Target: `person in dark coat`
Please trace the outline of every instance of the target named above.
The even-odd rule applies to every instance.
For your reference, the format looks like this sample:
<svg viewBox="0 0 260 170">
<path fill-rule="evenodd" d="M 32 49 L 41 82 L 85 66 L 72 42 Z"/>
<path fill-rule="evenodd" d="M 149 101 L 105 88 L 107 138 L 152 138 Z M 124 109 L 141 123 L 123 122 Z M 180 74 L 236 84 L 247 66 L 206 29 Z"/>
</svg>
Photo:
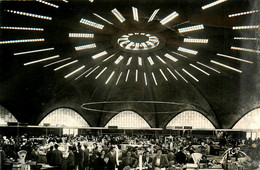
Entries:
<svg viewBox="0 0 260 170">
<path fill-rule="evenodd" d="M 143 160 L 143 166 L 148 168 L 148 170 L 151 170 L 152 168 L 153 159 L 150 155 L 149 151 L 147 151 L 143 153 L 142 162 Z"/>
<path fill-rule="evenodd" d="M 50 165 L 54 165 L 54 159 L 53 146 L 51 146 L 49 151 L 47 151 L 46 157 L 47 159 L 47 163 Z"/>
<path fill-rule="evenodd" d="M 84 151 L 84 159 L 83 164 L 84 170 L 87 169 L 89 169 L 87 168 L 91 165 L 89 165 L 90 153 L 88 148 L 86 144 L 84 146 L 85 150 Z"/>
<path fill-rule="evenodd" d="M 73 170 L 75 167 L 75 161 L 74 154 L 72 150 L 73 150 L 73 147 L 70 146 L 69 149 L 69 154 L 67 158 L 67 170 Z"/>
<path fill-rule="evenodd" d="M 181 164 L 185 164 L 187 162 L 187 158 L 185 154 L 183 152 L 183 147 L 179 148 L 181 149 L 176 153 L 176 155 L 175 159 L 177 163 Z"/>
<path fill-rule="evenodd" d="M 123 158 L 122 159 L 121 165 L 122 169 L 127 168 L 133 168 L 137 166 L 137 162 L 138 163 L 136 158 L 132 157 L 132 155 L 131 151 L 128 151 L 127 154 L 127 156 Z"/>
<path fill-rule="evenodd" d="M 54 146 L 55 150 L 53 151 L 54 159 L 54 165 L 58 167 L 57 169 L 61 169 L 63 156 L 62 153 L 58 148 L 59 147 L 58 144 L 55 144 Z"/>
<path fill-rule="evenodd" d="M 78 160 L 79 170 L 84 170 L 83 161 L 84 163 L 84 152 L 81 147 L 80 143 L 78 143 Z"/>
<path fill-rule="evenodd" d="M 104 170 L 105 165 L 105 161 L 101 158 L 101 153 L 98 152 L 96 155 L 96 157 L 93 162 L 93 166 L 94 170 Z"/>
<path fill-rule="evenodd" d="M 105 156 L 104 159 L 105 164 L 104 165 L 104 170 L 114 170 L 115 169 L 115 165 L 110 161 L 108 156 Z"/>
<path fill-rule="evenodd" d="M 169 166 L 169 163 L 167 157 L 164 155 L 162 155 L 162 151 L 163 150 L 159 149 L 158 148 L 156 156 L 154 158 L 153 163 L 153 167 L 156 168 L 165 168 Z"/>
</svg>

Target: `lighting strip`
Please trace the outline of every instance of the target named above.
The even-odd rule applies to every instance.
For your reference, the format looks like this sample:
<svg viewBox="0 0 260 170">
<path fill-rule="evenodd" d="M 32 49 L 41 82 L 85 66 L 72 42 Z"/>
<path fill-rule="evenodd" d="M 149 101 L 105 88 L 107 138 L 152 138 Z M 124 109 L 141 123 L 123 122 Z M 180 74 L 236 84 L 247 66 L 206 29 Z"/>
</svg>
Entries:
<svg viewBox="0 0 260 170">
<path fill-rule="evenodd" d="M 156 9 L 152 14 L 149 19 L 148 22 L 149 22 L 153 21 L 157 13 L 158 13 L 160 9 Z"/>
<path fill-rule="evenodd" d="M 43 42 L 44 40 L 44 38 L 39 38 L 41 39 L 26 39 L 14 40 L 0 41 L 0 44 L 8 44 L 21 43 L 36 42 Z"/>
<path fill-rule="evenodd" d="M 36 0 L 36 1 L 44 4 L 55 8 L 59 8 L 59 6 L 45 1 L 41 0 Z"/>
<path fill-rule="evenodd" d="M 131 56 L 128 60 L 126 65 L 130 65 L 132 60 L 132 58 Z"/>
<path fill-rule="evenodd" d="M 135 79 L 136 83 L 138 80 L 138 70 L 136 70 L 136 74 Z"/>
<path fill-rule="evenodd" d="M 152 76 L 156 86 L 157 85 L 158 85 L 154 74 L 152 71 Z"/>
<path fill-rule="evenodd" d="M 67 58 L 53 62 L 49 64 L 45 65 L 44 66 L 44 67 L 48 67 L 55 64 L 65 61 L 70 60 L 72 58 L 70 57 L 68 58 Z"/>
<path fill-rule="evenodd" d="M 184 72 L 196 81 L 198 82 L 200 81 L 196 78 L 190 73 L 184 69 L 182 69 Z"/>
<path fill-rule="evenodd" d="M 196 69 L 205 74 L 208 76 L 210 75 L 210 74 L 198 67 L 192 64 L 189 65 Z"/>
<path fill-rule="evenodd" d="M 192 26 L 181 28 L 178 29 L 179 33 L 191 32 L 192 31 L 200 30 L 204 29 L 204 28 L 203 24 L 198 25 Z"/>
<path fill-rule="evenodd" d="M 119 11 L 115 8 L 112 10 L 111 11 L 122 24 L 125 20 L 126 20 Z"/>
<path fill-rule="evenodd" d="M 96 79 L 98 79 L 101 75 L 107 68 L 106 66 L 95 78 Z"/>
<path fill-rule="evenodd" d="M 109 84 L 108 83 L 112 77 L 114 75 L 115 71 L 113 71 L 105 83 L 105 84 Z"/>
<path fill-rule="evenodd" d="M 86 71 L 84 72 L 76 78 L 74 79 L 76 80 L 83 76 L 85 74 L 92 69 L 92 67 L 90 68 Z"/>
<path fill-rule="evenodd" d="M 106 19 L 95 13 L 92 14 L 104 21 L 108 23 L 109 24 L 114 25 L 114 24 Z"/>
<path fill-rule="evenodd" d="M 228 0 L 219 0 L 215 1 L 209 4 L 202 6 L 203 11 L 204 10 L 212 7 L 220 4 L 227 1 Z"/>
<path fill-rule="evenodd" d="M 121 55 L 115 60 L 115 62 L 113 63 L 117 64 L 121 63 L 120 62 L 124 57 Z"/>
<path fill-rule="evenodd" d="M 63 77 L 66 78 L 67 78 L 76 73 L 85 68 L 85 65 L 82 66 L 70 73 Z"/>
<path fill-rule="evenodd" d="M 1 26 L 0 29 L 13 30 L 19 30 L 34 31 L 44 31 L 44 29 L 43 28 L 39 28 L 25 27 L 13 27 L 5 26 Z"/>
<path fill-rule="evenodd" d="M 130 71 L 130 69 L 128 69 L 127 74 L 125 80 L 126 83 L 128 80 L 129 75 Z"/>
<path fill-rule="evenodd" d="M 66 0 L 62 0 L 63 2 L 68 3 L 68 1 Z"/>
<path fill-rule="evenodd" d="M 85 77 L 86 78 L 87 77 L 91 74 L 97 69 L 101 66 L 98 66 L 96 67 L 88 73 Z"/>
<path fill-rule="evenodd" d="M 219 56 L 221 56 L 227 58 L 233 59 L 239 61 L 248 63 L 253 64 L 253 62 L 251 61 L 246 60 L 238 58 L 231 56 L 226 55 L 218 53 L 216 54 Z"/>
<path fill-rule="evenodd" d="M 105 55 L 108 54 L 106 51 L 102 51 L 104 52 L 101 52 L 97 54 L 96 54 L 93 56 L 91 57 L 94 59 L 96 59 Z"/>
<path fill-rule="evenodd" d="M 142 66 L 142 58 L 140 57 L 138 57 L 138 65 L 141 66 Z"/>
<path fill-rule="evenodd" d="M 178 13 L 174 11 L 174 12 L 169 15 L 160 21 L 161 24 L 164 25 L 171 21 L 178 16 L 180 15 Z"/>
<path fill-rule="evenodd" d="M 218 62 L 213 60 L 210 61 L 210 62 L 215 64 L 226 68 L 237 72 L 240 73 L 242 73 L 242 71 L 232 67 Z"/>
<path fill-rule="evenodd" d="M 244 48 L 238 47 L 233 47 L 232 45 L 231 49 L 234 50 L 244 51 L 249 52 L 260 53 L 260 51 L 251 49 Z"/>
<path fill-rule="evenodd" d="M 54 50 L 54 48 L 45 48 L 47 49 L 43 49 L 28 51 L 22 52 L 14 53 L 14 55 L 20 55 L 27 54 L 40 52 L 47 51 Z"/>
<path fill-rule="evenodd" d="M 87 49 L 96 48 L 96 44 L 94 43 L 91 44 L 83 45 L 75 47 L 75 50 L 78 51 Z"/>
<path fill-rule="evenodd" d="M 112 54 L 112 55 L 103 60 L 103 62 L 104 62 L 112 58 L 115 54 Z"/>
<path fill-rule="evenodd" d="M 196 62 L 199 64 L 207 68 L 220 74 L 220 71 L 217 70 L 211 67 L 199 62 Z"/>
<path fill-rule="evenodd" d="M 249 11 L 238 13 L 232 14 L 228 16 L 231 17 L 235 17 L 245 15 L 254 14 L 252 13 L 257 13 L 260 11 L 258 10 L 252 10 L 254 11 Z"/>
<path fill-rule="evenodd" d="M 198 43 L 207 44 L 208 43 L 208 39 L 200 39 L 188 38 L 184 38 L 184 42 L 189 43 Z"/>
<path fill-rule="evenodd" d="M 94 34 L 90 33 L 69 33 L 69 37 L 78 38 L 94 38 Z"/>
<path fill-rule="evenodd" d="M 187 84 L 188 82 L 177 70 L 174 70 Z"/>
<path fill-rule="evenodd" d="M 246 37 L 234 37 L 234 40 L 250 40 L 255 41 L 260 40 L 258 38 L 254 38 Z"/>
<path fill-rule="evenodd" d="M 78 60 L 74 60 L 74 61 L 67 63 L 61 66 L 54 69 L 54 71 L 60 70 L 61 69 L 65 67 L 73 64 L 77 62 L 78 62 Z"/>
<path fill-rule="evenodd" d="M 167 82 L 168 80 L 164 73 L 161 69 L 159 69 L 162 75 Z"/>
<path fill-rule="evenodd" d="M 178 79 L 169 68 L 167 68 L 168 71 L 177 81 Z"/>
<path fill-rule="evenodd" d="M 24 12 L 12 10 L 5 10 L 8 12 L 15 14 L 26 16 L 36 18 L 47 20 L 52 20 L 52 17 L 39 15 L 37 14 L 35 14 Z"/>
<path fill-rule="evenodd" d="M 144 78 L 146 87 L 147 85 L 147 79 L 145 71 L 144 73 Z"/>
<path fill-rule="evenodd" d="M 235 30 L 239 30 L 252 29 L 258 29 L 259 27 L 259 25 L 250 25 L 248 26 L 233 26 L 232 29 Z"/>
<path fill-rule="evenodd" d="M 166 63 L 160 56 L 156 55 L 156 56 L 162 63 L 166 64 Z"/>
<path fill-rule="evenodd" d="M 164 56 L 169 59 L 175 62 L 176 62 L 178 61 L 179 60 L 169 54 L 167 52 Z"/>
<path fill-rule="evenodd" d="M 121 72 L 118 77 L 117 82 L 116 80 L 116 85 L 117 85 L 121 77 L 122 73 L 123 72 Z"/>
<path fill-rule="evenodd" d="M 154 65 L 154 62 L 150 56 L 147 58 L 150 64 L 150 65 Z"/>
<path fill-rule="evenodd" d="M 198 51 L 193 50 L 181 47 L 179 47 L 178 50 L 179 51 L 187 53 L 194 55 L 197 55 Z"/>
<path fill-rule="evenodd" d="M 187 56 L 180 54 L 176 52 L 172 51 L 172 53 L 185 58 L 189 58 Z"/>
<path fill-rule="evenodd" d="M 80 23 L 93 27 L 99 29 L 103 29 L 104 25 L 100 24 L 97 23 L 83 18 L 81 18 Z"/>
<path fill-rule="evenodd" d="M 25 63 L 24 62 L 24 66 L 25 66 L 37 63 L 49 60 L 54 59 L 59 57 L 59 55 L 55 55 L 55 56 L 45 58 L 33 61 Z"/>
<path fill-rule="evenodd" d="M 137 8 L 133 7 L 132 6 L 133 16 L 133 17 L 135 21 L 139 21 L 138 10 Z"/>
</svg>

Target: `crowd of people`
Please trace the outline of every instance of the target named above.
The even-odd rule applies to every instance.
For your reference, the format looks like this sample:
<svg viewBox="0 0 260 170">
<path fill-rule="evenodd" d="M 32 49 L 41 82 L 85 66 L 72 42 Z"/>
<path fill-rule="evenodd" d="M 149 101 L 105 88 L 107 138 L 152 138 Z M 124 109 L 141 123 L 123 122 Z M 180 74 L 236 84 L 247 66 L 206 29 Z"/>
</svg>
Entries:
<svg viewBox="0 0 260 170">
<path fill-rule="evenodd" d="M 27 153 L 26 158 L 27 162 L 31 162 L 47 164 L 61 170 L 109 170 L 113 170 L 117 169 L 126 170 L 142 166 L 147 168 L 148 170 L 162 168 L 174 169 L 174 167 L 181 167 L 188 163 L 194 163 L 192 153 L 201 153 L 202 155 L 200 162 L 207 166 L 216 163 L 220 164 L 219 161 L 207 159 L 211 155 L 221 158 L 221 153 L 230 148 L 235 148 L 240 150 L 247 154 L 247 162 L 254 162 L 255 167 L 259 166 L 260 154 L 260 140 L 242 139 L 235 139 L 230 136 L 226 135 L 203 138 L 198 138 L 194 136 L 190 137 L 172 136 L 150 136 L 142 135 L 128 136 L 123 134 L 110 135 L 58 136 L 48 135 L 50 136 L 30 137 L 26 135 L 14 137 L 6 137 L 0 136 L 0 140 L 1 166 L 4 167 L 5 162 L 17 162 L 19 159 L 17 152 L 24 149 Z M 235 159 L 239 158 L 238 152 L 234 152 Z"/>
</svg>

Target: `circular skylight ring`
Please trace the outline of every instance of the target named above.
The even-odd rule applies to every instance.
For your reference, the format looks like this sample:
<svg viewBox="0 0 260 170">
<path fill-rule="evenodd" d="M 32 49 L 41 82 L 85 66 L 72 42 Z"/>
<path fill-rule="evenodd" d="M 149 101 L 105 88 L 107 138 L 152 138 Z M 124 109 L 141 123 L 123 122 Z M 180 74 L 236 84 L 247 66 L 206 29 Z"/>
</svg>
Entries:
<svg viewBox="0 0 260 170">
<path fill-rule="evenodd" d="M 153 49 L 157 47 L 160 43 L 159 38 L 153 35 L 145 33 L 128 33 L 127 35 L 123 35 L 119 38 L 118 38 L 117 42 L 120 47 L 126 50 L 135 51 L 143 51 Z"/>
</svg>

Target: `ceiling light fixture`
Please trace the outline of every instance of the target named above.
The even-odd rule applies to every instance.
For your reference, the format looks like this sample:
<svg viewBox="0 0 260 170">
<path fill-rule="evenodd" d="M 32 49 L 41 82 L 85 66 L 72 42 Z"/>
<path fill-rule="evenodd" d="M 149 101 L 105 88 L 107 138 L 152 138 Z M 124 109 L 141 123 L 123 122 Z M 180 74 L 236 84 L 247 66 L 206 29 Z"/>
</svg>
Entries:
<svg viewBox="0 0 260 170">
<path fill-rule="evenodd" d="M 196 62 L 199 64 L 207 68 L 220 74 L 220 71 L 217 70 L 209 66 L 207 66 L 207 65 L 200 62 Z"/>
<path fill-rule="evenodd" d="M 109 84 L 108 83 L 113 76 L 115 72 L 116 71 L 113 71 L 105 83 L 105 84 Z"/>
<path fill-rule="evenodd" d="M 13 27 L 5 26 L 1 26 L 0 29 L 13 30 L 18 30 L 33 31 L 44 31 L 44 29 L 43 28 L 39 28 L 25 27 Z"/>
<path fill-rule="evenodd" d="M 199 82 L 199 80 L 186 70 L 184 69 L 182 69 L 184 72 L 196 81 Z"/>
<path fill-rule="evenodd" d="M 47 20 L 52 20 L 52 17 L 40 15 L 31 13 L 24 12 L 12 10 L 6 10 L 7 12 L 20 15 L 31 17 L 36 18 Z"/>
<path fill-rule="evenodd" d="M 259 27 L 259 25 L 250 25 L 248 26 L 233 26 L 232 29 L 235 30 L 239 30 L 252 29 L 258 29 Z"/>
<path fill-rule="evenodd" d="M 92 14 L 104 21 L 108 23 L 109 24 L 114 25 L 114 24 L 106 19 L 95 13 Z"/>
<path fill-rule="evenodd" d="M 202 6 L 203 11 L 204 10 L 212 7 L 220 4 L 227 1 L 228 0 L 219 0 L 215 1 L 206 5 Z"/>
<path fill-rule="evenodd" d="M 163 25 L 164 25 L 171 21 L 178 16 L 180 15 L 178 13 L 174 11 L 174 12 L 167 16 L 159 22 Z"/>
<path fill-rule="evenodd" d="M 213 60 L 210 61 L 210 62 L 215 64 L 226 68 L 237 72 L 240 73 L 242 73 L 242 71 L 227 65 L 221 63 Z"/>
<path fill-rule="evenodd" d="M 92 67 L 90 68 L 81 74 L 77 77 L 74 79 L 76 80 L 83 76 L 84 75 L 89 71 L 93 68 Z"/>
<path fill-rule="evenodd" d="M 77 62 L 78 62 L 78 60 L 74 60 L 74 61 L 67 63 L 61 66 L 54 69 L 54 71 L 56 71 L 68 66 L 73 64 Z"/>
<path fill-rule="evenodd" d="M 157 87 L 157 84 L 158 86 L 157 81 L 153 72 L 152 71 L 152 75 L 154 82 Z"/>
<path fill-rule="evenodd" d="M 112 56 L 113 58 L 115 54 L 113 54 L 111 55 L 102 61 L 104 62 L 112 58 Z"/>
<path fill-rule="evenodd" d="M 234 37 L 234 40 L 250 40 L 255 41 L 260 40 L 258 38 L 254 38 L 246 37 Z"/>
<path fill-rule="evenodd" d="M 45 1 L 41 0 L 36 0 L 36 1 L 44 4 L 55 8 L 59 8 L 59 6 Z"/>
<path fill-rule="evenodd" d="M 69 33 L 69 37 L 78 38 L 94 38 L 94 34 L 90 33 Z"/>
<path fill-rule="evenodd" d="M 96 48 L 96 44 L 95 43 L 91 44 L 83 45 L 75 47 L 75 50 L 78 51 L 87 49 Z"/>
<path fill-rule="evenodd" d="M 107 51 L 102 51 L 104 52 L 101 52 L 92 56 L 93 59 L 96 59 L 101 57 L 109 53 L 105 52 Z"/>
<path fill-rule="evenodd" d="M 140 57 L 138 57 L 138 65 L 141 66 L 142 66 L 142 58 Z"/>
<path fill-rule="evenodd" d="M 98 79 L 101 75 L 107 68 L 106 66 L 95 78 L 96 79 Z"/>
<path fill-rule="evenodd" d="M 194 55 L 197 55 L 198 51 L 193 50 L 182 47 L 179 47 L 178 50 L 179 51 L 187 53 Z"/>
<path fill-rule="evenodd" d="M 128 81 L 129 73 L 130 73 L 130 69 L 128 69 L 125 80 L 126 83 Z"/>
<path fill-rule="evenodd" d="M 120 62 L 124 57 L 121 55 L 115 60 L 115 62 L 113 63 L 117 64 L 121 63 Z"/>
<path fill-rule="evenodd" d="M 169 68 L 167 68 L 168 71 L 177 81 L 178 79 L 174 74 Z"/>
<path fill-rule="evenodd" d="M 133 7 L 132 6 L 133 16 L 133 17 L 135 21 L 139 21 L 138 10 L 137 8 Z"/>
<path fill-rule="evenodd" d="M 25 66 L 37 63 L 49 60 L 54 59 L 59 57 L 59 55 L 55 55 L 55 56 L 45 58 L 33 61 L 25 63 L 24 62 L 24 66 Z"/>
<path fill-rule="evenodd" d="M 247 49 L 248 48 L 234 47 L 232 45 L 231 49 L 234 50 L 243 51 L 247 52 L 260 53 L 260 51 L 259 50 Z"/>
<path fill-rule="evenodd" d="M 167 52 L 164 56 L 169 59 L 175 62 L 176 62 L 178 61 L 179 60 L 169 54 Z"/>
<path fill-rule="evenodd" d="M 131 56 L 128 60 L 126 65 L 130 65 L 132 60 L 132 58 Z"/>
<path fill-rule="evenodd" d="M 147 87 L 147 79 L 145 71 L 144 73 L 144 78 L 145 84 Z"/>
<path fill-rule="evenodd" d="M 210 74 L 198 67 L 192 64 L 189 65 L 196 69 L 205 74 L 208 76 L 210 75 Z"/>
<path fill-rule="evenodd" d="M 174 70 L 187 84 L 188 82 L 177 70 Z"/>
<path fill-rule="evenodd" d="M 111 12 L 115 15 L 118 20 L 122 23 L 126 20 L 119 11 L 118 11 L 115 7 Z"/>
<path fill-rule="evenodd" d="M 166 63 L 160 56 L 156 55 L 156 56 L 163 64 L 167 64 Z"/>
<path fill-rule="evenodd" d="M 68 58 L 67 58 L 60 60 L 50 63 L 51 64 L 44 65 L 44 67 L 48 67 L 55 64 L 60 63 L 64 61 L 70 60 L 72 58 L 70 57 Z"/>
<path fill-rule="evenodd" d="M 147 58 L 150 64 L 150 65 L 154 65 L 154 62 L 150 56 Z"/>
<path fill-rule="evenodd" d="M 173 54 L 186 58 L 189 58 L 187 56 L 180 54 L 176 52 L 172 51 Z"/>
<path fill-rule="evenodd" d="M 202 43 L 207 44 L 208 43 L 208 39 L 200 39 L 188 38 L 184 38 L 184 42 L 189 43 Z"/>
<path fill-rule="evenodd" d="M 116 82 L 116 86 L 118 84 L 122 74 L 122 72 L 121 72 L 118 77 L 117 81 Z"/>
<path fill-rule="evenodd" d="M 76 73 L 85 68 L 85 65 L 82 66 L 75 70 L 63 77 L 66 78 L 67 78 Z"/>
<path fill-rule="evenodd" d="M 149 22 L 153 21 L 157 13 L 158 13 L 160 9 L 156 9 L 152 14 L 149 19 L 148 22 Z"/>
<path fill-rule="evenodd" d="M 239 61 L 248 63 L 253 64 L 253 62 L 251 61 L 246 60 L 238 58 L 231 56 L 218 53 L 217 54 L 218 56 L 222 56 L 223 57 L 228 58 Z"/>
<path fill-rule="evenodd" d="M 96 66 L 95 68 L 88 73 L 85 77 L 86 78 L 87 77 L 100 67 L 101 66 Z"/>
<path fill-rule="evenodd" d="M 104 25 L 100 24 L 97 23 L 83 18 L 81 18 L 80 23 L 93 27 L 99 29 L 103 29 L 104 27 Z"/>
<path fill-rule="evenodd" d="M 34 53 L 48 51 L 54 50 L 54 48 L 47 48 L 45 49 L 41 49 L 28 51 L 22 52 L 14 53 L 14 55 L 20 55 Z"/>
<path fill-rule="evenodd" d="M 164 73 L 160 68 L 159 70 L 164 78 L 166 82 L 167 80 L 168 82 L 168 80 Z"/>
<path fill-rule="evenodd" d="M 136 74 L 135 79 L 136 83 L 138 80 L 138 70 L 136 70 Z"/>
<path fill-rule="evenodd" d="M 237 13 L 229 15 L 229 17 L 235 17 L 245 15 L 254 14 L 252 13 L 257 13 L 260 11 L 258 10 L 251 10 L 253 11 L 249 11 Z"/>
<path fill-rule="evenodd" d="M 0 44 L 10 44 L 19 43 L 23 43 L 38 42 L 43 42 L 44 40 L 44 38 L 39 38 L 41 39 L 24 39 L 14 40 L 0 41 Z"/>
<path fill-rule="evenodd" d="M 181 28 L 178 29 L 179 33 L 183 33 L 188 32 L 200 30 L 204 29 L 204 28 L 203 24 L 199 24 L 201 25 L 196 25 L 187 27 Z"/>
</svg>

